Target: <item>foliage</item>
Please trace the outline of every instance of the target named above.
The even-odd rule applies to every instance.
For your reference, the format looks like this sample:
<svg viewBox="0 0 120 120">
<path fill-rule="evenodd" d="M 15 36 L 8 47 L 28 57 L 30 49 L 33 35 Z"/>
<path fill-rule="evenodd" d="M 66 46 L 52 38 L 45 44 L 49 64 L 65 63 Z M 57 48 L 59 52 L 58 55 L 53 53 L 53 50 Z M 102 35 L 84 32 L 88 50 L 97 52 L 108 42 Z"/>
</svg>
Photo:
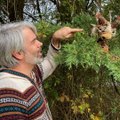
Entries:
<svg viewBox="0 0 120 120">
<path fill-rule="evenodd" d="M 91 28 L 91 24 L 96 23 L 95 17 L 93 17 L 87 13 L 83 12 L 79 13 L 78 15 L 75 15 L 77 16 L 73 18 L 71 24 L 75 26 L 73 27 L 76 27 L 83 28 L 85 33 L 87 33 L 89 35 Z"/>
<path fill-rule="evenodd" d="M 24 0 L 24 5 L 20 1 L 19 7 L 21 6 L 20 11 L 17 6 L 17 9 L 15 3 L 17 0 L 12 1 L 12 0 L 7 1 L 3 0 L 0 0 L 0 23 L 5 23 L 13 20 L 23 20 L 34 21 L 37 27 L 38 31 L 38 36 L 40 40 L 44 43 L 43 48 L 43 52 L 45 56 L 53 32 L 63 26 L 68 26 L 81 28 L 85 29 L 83 33 L 78 33 L 69 41 L 63 43 L 60 55 L 55 61 L 60 63 L 60 64 L 54 74 L 50 76 L 44 84 L 44 88 L 45 88 L 50 107 L 53 115 L 54 120 L 120 120 L 120 97 L 118 93 L 120 90 L 120 49 L 120 30 L 117 31 L 117 36 L 110 41 L 109 42 L 110 49 L 109 53 L 105 53 L 97 43 L 96 41 L 97 37 L 91 37 L 90 35 L 91 23 L 95 24 L 95 19 L 93 16 L 98 9 L 98 7 L 94 4 L 96 2 L 100 9 L 107 18 L 108 16 L 109 10 L 112 10 L 112 16 L 114 20 L 115 15 L 119 15 L 120 11 L 120 1 L 118 0 L 72 0 L 36 0 L 40 2 L 38 2 L 31 0 Z M 91 1 L 95 1 L 87 9 L 86 4 Z M 10 21 L 10 14 L 12 18 Z M 8 4 L 9 1 L 12 4 Z M 21 11 L 22 9 L 25 11 Z M 12 8 L 13 9 L 7 9 Z"/>
<path fill-rule="evenodd" d="M 112 81 L 114 81 L 117 86 L 119 92 L 120 68 L 119 57 L 120 53 L 119 48 L 120 46 L 119 41 L 120 37 L 119 34 L 119 30 L 117 36 L 110 41 L 109 42 L 110 49 L 109 53 L 105 53 L 102 49 L 97 43 L 95 37 L 90 37 L 90 24 L 95 22 L 94 18 L 89 15 L 90 14 L 82 13 L 77 16 L 72 20 L 70 24 L 63 24 L 72 27 L 84 28 L 84 32 L 75 34 L 75 36 L 69 41 L 63 43 L 61 51 L 60 56 L 56 58 L 56 62 L 59 62 L 60 64 L 57 69 L 52 76 L 50 76 L 44 85 L 47 95 L 54 120 L 78 120 L 76 119 L 85 120 L 111 120 L 115 119 L 116 120 L 120 118 L 119 113 L 120 107 L 119 103 L 120 101 L 119 96 L 115 89 Z M 48 45 L 48 40 L 53 32 L 57 29 L 63 25 L 51 25 L 50 23 L 42 22 L 37 24 L 38 34 L 44 34 L 46 37 L 42 41 Z"/>
<path fill-rule="evenodd" d="M 61 55 L 60 62 L 61 62 L 65 63 L 70 69 L 72 66 L 72 65 L 76 66 L 76 67 L 80 65 L 84 68 L 89 68 L 89 67 L 93 69 L 97 72 L 98 72 L 100 67 L 103 66 L 107 68 L 109 72 L 109 75 L 113 75 L 116 80 L 120 80 L 120 73 L 119 68 L 120 70 L 119 56 L 120 54 L 119 49 L 116 49 L 116 47 L 111 47 L 110 52 L 108 53 L 103 52 L 101 48 L 98 45 L 96 41 L 96 38 L 90 37 L 88 32 L 86 32 L 90 30 L 90 24 L 92 20 L 88 14 L 88 17 L 85 13 L 85 15 L 81 14 L 80 17 L 76 17 L 74 21 L 73 23 L 76 25 L 74 26 L 84 26 L 85 30 L 83 33 L 78 33 L 74 38 L 73 42 L 71 44 L 67 44 L 63 46 L 63 49 Z M 116 44 L 111 41 L 112 46 Z M 75 21 L 77 21 L 77 23 L 74 23 Z M 83 20 L 82 18 L 84 18 L 84 22 Z M 117 43 L 117 39 L 115 42 Z M 117 46 L 117 48 L 120 47 L 118 46 Z M 81 18 L 81 19 L 78 18 L 82 17 Z M 63 57 L 64 55 L 64 59 Z"/>
</svg>

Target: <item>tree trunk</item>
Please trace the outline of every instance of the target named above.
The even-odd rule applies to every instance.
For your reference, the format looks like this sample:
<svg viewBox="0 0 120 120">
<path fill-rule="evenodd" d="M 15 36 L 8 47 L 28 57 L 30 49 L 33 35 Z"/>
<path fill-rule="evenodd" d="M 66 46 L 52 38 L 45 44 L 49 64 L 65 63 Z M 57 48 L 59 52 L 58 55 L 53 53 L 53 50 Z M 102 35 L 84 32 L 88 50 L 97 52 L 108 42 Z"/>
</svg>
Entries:
<svg viewBox="0 0 120 120">
<path fill-rule="evenodd" d="M 15 1 L 11 0 L 10 0 L 8 4 L 8 8 L 9 16 L 10 21 L 23 20 L 23 12 L 24 4 L 24 0 L 13 0 Z"/>
</svg>

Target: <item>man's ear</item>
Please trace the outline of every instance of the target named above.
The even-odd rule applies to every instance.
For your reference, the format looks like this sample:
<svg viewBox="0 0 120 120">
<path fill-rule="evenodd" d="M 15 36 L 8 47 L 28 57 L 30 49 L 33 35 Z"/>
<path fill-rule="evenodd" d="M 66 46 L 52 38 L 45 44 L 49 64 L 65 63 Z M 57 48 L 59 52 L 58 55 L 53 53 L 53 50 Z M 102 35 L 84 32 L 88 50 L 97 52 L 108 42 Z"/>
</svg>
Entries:
<svg viewBox="0 0 120 120">
<path fill-rule="evenodd" d="M 14 51 L 12 54 L 13 57 L 19 60 L 23 59 L 24 55 L 24 54 L 21 50 L 20 52 Z"/>
</svg>

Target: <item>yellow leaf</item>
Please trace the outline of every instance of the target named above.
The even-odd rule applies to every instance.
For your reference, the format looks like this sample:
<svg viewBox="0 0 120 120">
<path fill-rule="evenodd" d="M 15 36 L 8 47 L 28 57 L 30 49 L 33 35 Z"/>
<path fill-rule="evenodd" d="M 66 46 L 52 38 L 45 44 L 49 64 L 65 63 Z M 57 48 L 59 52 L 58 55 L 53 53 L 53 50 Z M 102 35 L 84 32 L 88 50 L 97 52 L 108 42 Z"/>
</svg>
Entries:
<svg viewBox="0 0 120 120">
<path fill-rule="evenodd" d="M 90 108 L 87 109 L 88 113 L 92 110 Z"/>
<path fill-rule="evenodd" d="M 85 95 L 84 93 L 83 98 L 89 98 L 89 97 L 86 93 Z"/>
<path fill-rule="evenodd" d="M 70 100 L 69 96 L 65 95 L 65 98 L 68 103 Z"/>
<path fill-rule="evenodd" d="M 91 120 L 102 120 L 100 117 L 96 116 L 93 114 L 90 115 Z"/>
<path fill-rule="evenodd" d="M 95 115 L 94 120 L 102 120 L 97 116 L 96 117 Z"/>
<path fill-rule="evenodd" d="M 64 95 L 63 97 L 62 95 L 59 99 L 61 103 L 62 102 L 63 103 L 65 99 Z"/>
<path fill-rule="evenodd" d="M 72 106 L 71 109 L 72 109 L 74 114 L 77 114 L 78 112 L 78 107 L 76 106 Z"/>
</svg>

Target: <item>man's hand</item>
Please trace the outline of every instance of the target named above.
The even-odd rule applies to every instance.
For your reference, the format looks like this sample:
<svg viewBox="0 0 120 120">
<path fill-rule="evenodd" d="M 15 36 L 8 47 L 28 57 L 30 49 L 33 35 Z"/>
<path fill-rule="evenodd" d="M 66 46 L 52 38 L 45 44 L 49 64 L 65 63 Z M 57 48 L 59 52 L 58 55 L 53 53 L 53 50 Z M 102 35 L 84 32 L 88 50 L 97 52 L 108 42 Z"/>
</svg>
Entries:
<svg viewBox="0 0 120 120">
<path fill-rule="evenodd" d="M 77 32 L 81 32 L 84 30 L 82 29 L 72 28 L 68 27 L 64 27 L 56 31 L 53 35 L 52 39 L 52 43 L 57 49 L 59 46 L 60 41 L 65 40 L 63 39 L 67 39 L 71 37 Z"/>
</svg>

